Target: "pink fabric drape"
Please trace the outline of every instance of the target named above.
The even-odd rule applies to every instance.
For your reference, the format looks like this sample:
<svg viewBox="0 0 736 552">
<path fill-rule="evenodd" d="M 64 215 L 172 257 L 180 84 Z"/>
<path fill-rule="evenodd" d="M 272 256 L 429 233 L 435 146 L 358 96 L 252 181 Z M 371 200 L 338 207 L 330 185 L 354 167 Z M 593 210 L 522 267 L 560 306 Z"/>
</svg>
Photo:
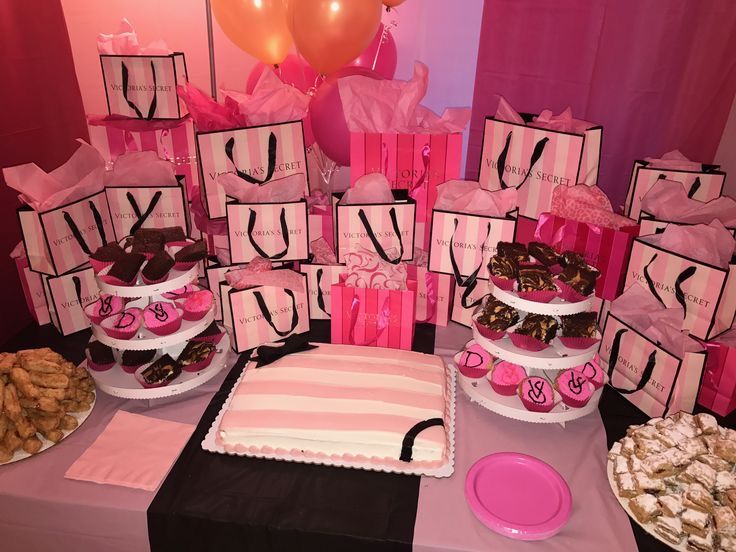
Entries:
<svg viewBox="0 0 736 552">
<path fill-rule="evenodd" d="M 590 0 L 584 3 L 577 0 L 485 0 L 481 31 L 467 167 L 467 178 L 477 177 L 484 117 L 495 113 L 499 94 L 505 96 L 518 111 L 537 112 L 547 107 L 558 113 L 570 104 L 576 117 L 602 124 L 604 129 L 599 183 L 616 207 L 623 204 L 633 160 L 662 153 L 677 148 L 691 159 L 711 163 L 719 143 L 736 90 L 736 11 L 732 0 Z"/>
</svg>

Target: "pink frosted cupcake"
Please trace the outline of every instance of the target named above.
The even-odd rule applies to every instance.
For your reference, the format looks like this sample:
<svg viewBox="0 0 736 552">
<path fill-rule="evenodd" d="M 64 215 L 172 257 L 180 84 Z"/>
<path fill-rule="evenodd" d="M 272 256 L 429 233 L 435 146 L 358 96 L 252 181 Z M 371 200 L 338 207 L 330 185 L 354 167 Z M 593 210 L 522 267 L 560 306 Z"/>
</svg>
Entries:
<svg viewBox="0 0 736 552">
<path fill-rule="evenodd" d="M 184 300 L 180 302 L 183 310 L 183 316 L 185 320 L 194 321 L 202 319 L 210 310 L 213 304 L 214 296 L 210 290 L 200 290 L 192 293 Z"/>
<path fill-rule="evenodd" d="M 514 395 L 519 385 L 523 379 L 527 377 L 527 373 L 523 367 L 506 361 L 502 361 L 495 364 L 488 376 L 489 382 L 494 391 L 501 395 L 508 396 Z"/>
<path fill-rule="evenodd" d="M 162 295 L 164 299 L 175 300 L 185 299 L 186 298 L 193 293 L 199 289 L 192 284 L 188 284 L 183 287 L 167 292 Z"/>
<path fill-rule="evenodd" d="M 475 343 L 460 353 L 457 363 L 458 369 L 464 376 L 475 379 L 485 376 L 490 368 L 494 358 L 484 349 L 479 345 Z"/>
<path fill-rule="evenodd" d="M 568 369 L 562 371 L 555 380 L 555 387 L 561 397 L 563 402 L 571 407 L 577 408 L 581 408 L 587 404 L 592 396 L 595 388 L 582 373 L 574 369 Z"/>
<path fill-rule="evenodd" d="M 532 376 L 522 380 L 517 389 L 518 394 L 524 407 L 528 410 L 534 412 L 550 412 L 554 407 L 554 391 L 551 384 L 545 379 L 537 376 Z"/>
<path fill-rule="evenodd" d="M 100 324 L 105 318 L 119 313 L 124 309 L 125 303 L 121 297 L 105 294 L 101 294 L 97 300 L 84 306 L 84 312 L 91 322 L 95 324 Z"/>
<path fill-rule="evenodd" d="M 168 335 L 179 330 L 182 323 L 182 312 L 174 304 L 164 301 L 157 301 L 149 305 L 144 309 L 143 314 L 145 327 L 153 333 L 159 336 Z"/>
<path fill-rule="evenodd" d="M 130 339 L 134 337 L 138 331 L 143 321 L 143 314 L 141 309 L 133 307 L 126 310 L 120 313 L 106 318 L 101 322 L 100 326 L 106 334 L 113 338 L 120 339 Z"/>
<path fill-rule="evenodd" d="M 606 377 L 602 369 L 600 368 L 599 357 L 596 355 L 593 360 L 587 362 L 583 365 L 576 367 L 575 370 L 579 371 L 594 387 L 596 390 L 604 386 Z"/>
</svg>

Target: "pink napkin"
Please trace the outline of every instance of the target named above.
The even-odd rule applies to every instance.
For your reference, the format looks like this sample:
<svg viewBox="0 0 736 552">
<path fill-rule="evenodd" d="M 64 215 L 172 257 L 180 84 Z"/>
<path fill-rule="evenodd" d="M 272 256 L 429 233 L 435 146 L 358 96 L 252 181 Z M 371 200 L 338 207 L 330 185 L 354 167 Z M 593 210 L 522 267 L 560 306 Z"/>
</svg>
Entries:
<svg viewBox="0 0 736 552">
<path fill-rule="evenodd" d="M 296 173 L 279 179 L 271 180 L 261 185 L 247 183 L 234 173 L 223 173 L 217 177 L 216 181 L 224 190 L 227 196 L 235 198 L 241 203 L 280 203 L 297 201 L 303 197 L 306 186 L 305 175 L 301 173 Z"/>
<path fill-rule="evenodd" d="M 441 117 L 420 104 L 427 91 L 429 79 L 427 66 L 419 62 L 415 62 L 413 78 L 409 81 L 389 80 L 379 80 L 357 75 L 344 77 L 338 80 L 339 92 L 348 128 L 352 132 L 381 133 L 414 133 L 429 134 L 462 132 L 470 121 L 471 110 L 467 108 L 447 108 Z"/>
<path fill-rule="evenodd" d="M 97 40 L 98 53 L 102 54 L 123 55 L 167 55 L 172 52 L 163 40 L 158 40 L 145 47 L 140 46 L 138 40 L 137 35 L 132 25 L 127 19 L 123 19 L 120 25 L 117 33 L 111 34 L 99 33 Z"/>
<path fill-rule="evenodd" d="M 345 254 L 346 274 L 344 282 L 346 286 L 364 288 L 395 290 L 406 290 L 407 271 L 405 263 L 392 264 L 384 261 L 374 252 L 357 245 L 355 250 Z M 390 256 L 395 256 L 396 252 L 391 248 L 386 253 Z"/>
<path fill-rule="evenodd" d="M 174 167 L 171 162 L 160 159 L 157 153 L 152 151 L 136 152 L 125 153 L 116 159 L 111 170 L 105 174 L 105 186 L 149 186 L 153 185 L 170 186 L 177 184 Z"/>
<path fill-rule="evenodd" d="M 561 185 L 554 187 L 550 210 L 552 214 L 572 220 L 607 228 L 619 229 L 624 227 L 637 225 L 635 221 L 626 217 L 614 213 L 610 201 L 600 188 L 583 184 L 572 186 Z"/>
<path fill-rule="evenodd" d="M 152 491 L 156 490 L 168 472 L 195 429 L 194 425 L 156 419 L 123 411 L 118 411 L 104 430 L 93 443 L 65 473 L 66 478 L 105 484 L 110 484 Z"/>
<path fill-rule="evenodd" d="M 380 173 L 369 173 L 358 178 L 352 187 L 348 188 L 344 193 L 339 202 L 342 205 L 376 203 L 387 204 L 394 203 L 394 199 L 390 184 L 386 176 Z"/>
<path fill-rule="evenodd" d="M 689 198 L 685 189 L 680 182 L 662 179 L 657 181 L 642 199 L 641 209 L 653 215 L 657 219 L 667 221 L 694 224 L 707 224 L 716 219 L 722 222 L 725 227 L 736 228 L 736 200 L 727 196 L 721 196 L 706 203 Z"/>
<path fill-rule="evenodd" d="M 503 190 L 491 191 L 484 189 L 475 181 L 451 180 L 437 186 L 437 197 L 434 209 L 451 211 L 495 217 L 502 217 L 518 206 L 518 192 L 516 188 L 508 188 Z"/>
<path fill-rule="evenodd" d="M 649 167 L 662 169 L 677 170 L 702 171 L 703 168 L 701 163 L 691 161 L 678 150 L 674 150 L 664 154 L 659 158 L 652 158 L 648 157 L 644 159 L 648 164 Z"/>
<path fill-rule="evenodd" d="M 29 163 L 3 169 L 3 175 L 8 186 L 18 191 L 20 199 L 37 211 L 44 211 L 79 200 L 102 190 L 105 167 L 105 161 L 96 149 L 78 138 L 80 145 L 67 162 L 48 174 L 34 163 Z"/>
</svg>

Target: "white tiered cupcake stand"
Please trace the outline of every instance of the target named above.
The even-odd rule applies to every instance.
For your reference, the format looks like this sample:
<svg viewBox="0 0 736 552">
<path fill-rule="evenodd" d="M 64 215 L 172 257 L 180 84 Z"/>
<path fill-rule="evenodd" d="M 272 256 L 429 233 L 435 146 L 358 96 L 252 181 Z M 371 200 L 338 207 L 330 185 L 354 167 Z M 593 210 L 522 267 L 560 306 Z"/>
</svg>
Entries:
<svg viewBox="0 0 736 552">
<path fill-rule="evenodd" d="M 533 352 L 516 347 L 507 335 L 498 340 L 491 340 L 481 335 L 473 323 L 473 339 L 466 348 L 474 342 L 498 359 L 519 365 L 525 368 L 529 376 L 538 376 L 547 379 L 552 385 L 558 371 L 583 365 L 594 358 L 598 351 L 598 342 L 587 349 L 574 349 L 566 347 L 556 338 L 552 340 L 549 347 L 541 351 Z M 536 423 L 565 423 L 585 416 L 596 410 L 602 392 L 602 388 L 596 390 L 587 404 L 581 408 L 572 408 L 563 403 L 555 389 L 555 407 L 549 412 L 532 412 L 524 407 L 518 395 L 506 396 L 496 393 L 491 386 L 487 377 L 477 378 L 470 378 L 463 375 L 458 371 L 459 385 L 472 401 L 498 414 L 521 421 Z M 489 282 L 490 293 L 497 299 L 517 309 L 522 319 L 528 313 L 556 316 L 570 315 L 589 311 L 592 307 L 589 299 L 573 303 L 556 298 L 549 303 L 532 302 L 519 297 L 515 292 L 502 290 Z M 473 322 L 482 311 L 482 306 L 473 314 Z M 460 353 L 455 358 L 455 368 Z M 516 326 L 509 328 L 510 333 Z"/>
<path fill-rule="evenodd" d="M 99 325 L 91 323 L 92 332 L 95 339 L 113 348 L 117 362 L 111 369 L 104 371 L 89 370 L 98 389 L 114 396 L 133 399 L 152 399 L 177 395 L 198 387 L 211 379 L 225 367 L 229 349 L 229 337 L 224 329 L 220 327 L 224 335 L 218 344 L 214 357 L 207 367 L 197 372 L 184 371 L 172 382 L 164 386 L 152 388 L 143 388 L 136 378 L 135 374 L 125 372 L 119 364 L 124 350 L 145 350 L 158 349 L 176 359 L 186 345 L 187 341 L 206 329 L 215 319 L 215 304 L 202 319 L 195 321 L 183 320 L 180 330 L 165 336 L 157 336 L 142 326 L 138 333 L 131 339 L 118 339 L 108 336 Z M 106 273 L 108 269 L 103 269 L 96 277 L 101 292 L 131 299 L 126 307 L 138 307 L 142 309 L 150 303 L 164 299 L 163 294 L 183 287 L 196 281 L 198 276 L 198 270 L 196 266 L 186 271 L 171 270 L 166 281 L 151 285 L 144 284 L 139 278 L 135 285 L 129 286 L 112 285 L 99 278 Z M 136 371 L 140 373 L 150 362 Z M 162 355 L 157 354 L 154 361 Z"/>
</svg>

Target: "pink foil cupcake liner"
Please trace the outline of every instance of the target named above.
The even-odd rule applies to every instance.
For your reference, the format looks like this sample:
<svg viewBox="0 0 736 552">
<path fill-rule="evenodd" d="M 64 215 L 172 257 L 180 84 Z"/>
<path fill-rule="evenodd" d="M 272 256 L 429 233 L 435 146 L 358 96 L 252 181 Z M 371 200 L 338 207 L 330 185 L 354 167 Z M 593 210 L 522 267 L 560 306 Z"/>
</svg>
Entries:
<svg viewBox="0 0 736 552">
<path fill-rule="evenodd" d="M 214 348 L 211 353 L 203 360 L 199 362 L 191 364 L 187 366 L 182 366 L 182 370 L 186 372 L 197 372 L 204 369 L 210 365 L 217 351 Z"/>
<path fill-rule="evenodd" d="M 102 281 L 110 285 L 129 287 L 135 285 L 135 280 L 132 282 L 125 282 L 115 277 L 106 274 L 104 275 L 100 275 L 99 278 Z"/>
<path fill-rule="evenodd" d="M 490 279 L 494 284 L 497 288 L 507 291 L 511 291 L 513 288 L 515 280 L 514 279 L 504 278 L 496 276 L 491 275 Z"/>
<path fill-rule="evenodd" d="M 158 336 L 164 336 L 169 335 L 179 330 L 181 327 L 183 319 L 182 312 L 179 308 L 178 310 L 180 316 L 169 321 L 159 326 L 153 327 L 145 326 L 150 332 Z"/>
<path fill-rule="evenodd" d="M 587 297 L 579 293 L 566 283 L 557 280 L 556 284 L 560 291 L 559 296 L 564 300 L 571 303 L 575 303 L 579 302 L 584 301 Z"/>
<path fill-rule="evenodd" d="M 537 339 L 530 336 L 511 332 L 513 333 L 509 333 L 509 338 L 515 346 L 521 349 L 532 352 L 539 352 L 549 347 L 549 345 Z"/>
<path fill-rule="evenodd" d="M 568 337 L 560 336 L 558 338 L 563 345 L 568 348 L 580 350 L 589 348 L 598 343 L 600 340 L 596 338 L 584 337 Z"/>
<path fill-rule="evenodd" d="M 551 273 L 556 275 L 561 273 L 563 269 L 560 265 L 556 263 L 548 267 L 548 268 Z"/>
<path fill-rule="evenodd" d="M 225 334 L 225 331 L 217 334 L 213 335 L 191 338 L 190 341 L 194 341 L 207 342 L 217 345 L 221 340 Z"/>
<path fill-rule="evenodd" d="M 506 330 L 499 331 L 493 330 L 487 327 L 480 323 L 476 320 L 474 320 L 475 327 L 480 335 L 490 340 L 496 341 L 502 338 L 506 335 Z"/>
<path fill-rule="evenodd" d="M 95 274 L 97 274 L 105 268 L 113 265 L 115 261 L 102 261 L 91 258 L 89 258 L 89 262 Z"/>
<path fill-rule="evenodd" d="M 558 291 L 546 290 L 536 290 L 534 291 L 527 291 L 529 292 L 521 291 L 517 292 L 518 296 L 523 299 L 539 303 L 548 303 L 560 294 Z"/>
<path fill-rule="evenodd" d="M 135 373 L 136 371 L 142 367 L 148 365 L 146 364 L 150 364 L 150 361 L 149 363 L 145 363 L 140 365 L 130 366 L 125 365 L 121 365 L 122 370 L 126 373 L 131 374 Z"/>
<path fill-rule="evenodd" d="M 141 275 L 141 279 L 145 285 L 152 285 L 161 283 L 167 281 L 168 277 L 168 274 L 161 278 L 151 280 L 147 278 L 142 274 Z"/>
<path fill-rule="evenodd" d="M 149 365 L 144 365 L 134 372 L 134 376 L 136 380 L 143 388 L 148 389 L 158 388 L 167 386 L 172 381 L 161 382 L 163 383 L 150 384 L 146 382 L 141 375 L 141 372 Z"/>
<path fill-rule="evenodd" d="M 95 363 L 91 359 L 87 358 L 87 366 L 90 370 L 98 372 L 103 372 L 111 369 L 115 364 L 115 362 L 102 364 Z"/>
<path fill-rule="evenodd" d="M 199 261 L 189 261 L 187 262 L 179 261 L 174 264 L 173 269 L 179 271 L 183 271 L 181 272 L 187 271 L 194 267 L 197 263 Z"/>
</svg>

